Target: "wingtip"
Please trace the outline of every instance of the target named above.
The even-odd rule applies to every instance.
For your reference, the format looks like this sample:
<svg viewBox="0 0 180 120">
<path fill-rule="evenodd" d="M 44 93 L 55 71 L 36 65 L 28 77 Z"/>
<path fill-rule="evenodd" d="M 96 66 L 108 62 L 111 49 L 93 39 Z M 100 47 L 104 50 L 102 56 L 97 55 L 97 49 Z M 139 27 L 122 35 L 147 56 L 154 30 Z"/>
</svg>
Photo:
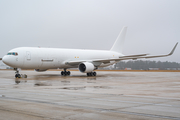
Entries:
<svg viewBox="0 0 180 120">
<path fill-rule="evenodd" d="M 178 44 L 178 42 L 177 42 L 172 50 L 169 55 L 172 55 L 174 52 Z"/>
<path fill-rule="evenodd" d="M 178 41 L 175 46 L 175 49 L 177 47 L 178 43 Z"/>
</svg>

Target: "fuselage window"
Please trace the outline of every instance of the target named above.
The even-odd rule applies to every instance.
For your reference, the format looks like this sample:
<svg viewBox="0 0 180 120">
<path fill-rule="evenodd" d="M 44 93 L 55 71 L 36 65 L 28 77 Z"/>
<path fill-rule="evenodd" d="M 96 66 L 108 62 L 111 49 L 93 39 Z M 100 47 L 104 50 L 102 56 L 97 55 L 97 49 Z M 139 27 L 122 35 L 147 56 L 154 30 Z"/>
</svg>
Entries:
<svg viewBox="0 0 180 120">
<path fill-rule="evenodd" d="M 6 55 L 12 55 L 17 56 L 19 54 L 15 52 L 11 52 L 13 53 L 9 53 Z"/>
</svg>

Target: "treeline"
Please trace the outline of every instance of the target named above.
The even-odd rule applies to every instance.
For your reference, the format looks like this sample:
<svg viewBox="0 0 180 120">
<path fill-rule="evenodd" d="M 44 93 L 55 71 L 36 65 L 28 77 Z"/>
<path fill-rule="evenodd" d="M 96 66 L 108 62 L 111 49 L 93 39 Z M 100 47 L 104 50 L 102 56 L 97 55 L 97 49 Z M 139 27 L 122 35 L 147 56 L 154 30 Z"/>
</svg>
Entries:
<svg viewBox="0 0 180 120">
<path fill-rule="evenodd" d="M 180 64 L 175 62 L 167 62 L 169 61 L 164 62 L 158 61 L 159 62 L 155 61 L 146 61 L 138 60 L 136 61 L 130 61 L 124 62 L 126 61 L 121 61 L 114 66 L 114 69 L 118 69 L 123 70 L 126 68 L 131 68 L 133 70 L 149 70 L 151 68 L 157 68 L 161 70 L 166 70 L 171 69 L 176 70 L 180 69 Z"/>
</svg>

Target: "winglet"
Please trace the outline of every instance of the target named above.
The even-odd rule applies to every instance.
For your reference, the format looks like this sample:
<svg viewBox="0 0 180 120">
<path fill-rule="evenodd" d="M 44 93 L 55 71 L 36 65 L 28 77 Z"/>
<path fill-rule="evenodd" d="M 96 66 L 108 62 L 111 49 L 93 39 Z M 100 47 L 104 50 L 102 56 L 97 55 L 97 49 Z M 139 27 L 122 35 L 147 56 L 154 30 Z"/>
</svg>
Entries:
<svg viewBox="0 0 180 120">
<path fill-rule="evenodd" d="M 168 55 L 172 55 L 174 52 L 178 44 L 178 41 L 172 50 Z"/>
<path fill-rule="evenodd" d="M 173 54 L 178 44 L 178 41 L 172 50 L 169 54 L 163 55 L 151 56 L 143 57 L 146 58 L 150 58 L 163 57 L 169 56 Z"/>
</svg>

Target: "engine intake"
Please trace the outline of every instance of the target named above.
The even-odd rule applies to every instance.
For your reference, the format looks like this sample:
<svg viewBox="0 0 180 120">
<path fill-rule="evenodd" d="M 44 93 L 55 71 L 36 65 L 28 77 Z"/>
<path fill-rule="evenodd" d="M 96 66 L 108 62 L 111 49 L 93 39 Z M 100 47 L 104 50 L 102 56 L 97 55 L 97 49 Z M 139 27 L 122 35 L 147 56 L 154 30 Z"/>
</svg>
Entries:
<svg viewBox="0 0 180 120">
<path fill-rule="evenodd" d="M 82 62 L 84 63 L 80 63 L 79 66 L 79 71 L 83 73 L 87 73 L 92 72 L 95 68 L 95 67 L 92 63 L 86 62 Z"/>
</svg>

